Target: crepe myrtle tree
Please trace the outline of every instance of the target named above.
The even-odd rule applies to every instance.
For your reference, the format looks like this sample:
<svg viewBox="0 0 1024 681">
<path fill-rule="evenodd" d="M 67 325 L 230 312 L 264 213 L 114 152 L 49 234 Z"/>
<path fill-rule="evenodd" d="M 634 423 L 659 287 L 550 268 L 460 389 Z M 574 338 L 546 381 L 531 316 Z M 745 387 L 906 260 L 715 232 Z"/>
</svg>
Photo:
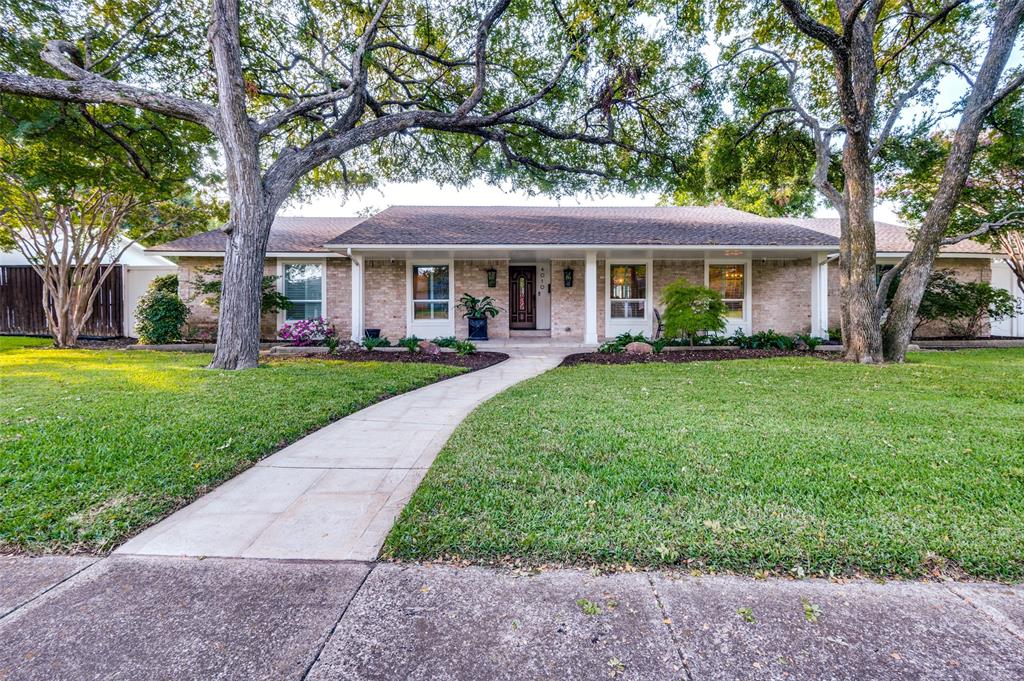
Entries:
<svg viewBox="0 0 1024 681">
<path fill-rule="evenodd" d="M 717 70 L 724 74 L 736 108 L 730 124 L 737 130 L 731 141 L 738 153 L 751 153 L 747 146 L 786 128 L 802 130 L 813 149 L 813 163 L 808 164 L 811 184 L 839 214 L 841 323 L 848 359 L 868 363 L 903 359 L 913 326 L 914 317 L 940 246 L 954 238 L 947 233 L 950 217 L 958 203 L 983 123 L 999 103 L 1023 84 L 1024 73 L 1004 74 L 1024 17 L 1024 0 L 998 0 L 989 4 L 967 0 L 932 0 L 912 3 L 881 0 L 780 0 L 748 4 L 737 11 L 735 3 L 719 3 L 717 27 L 726 42 Z M 910 105 L 932 109 L 940 80 L 951 73 L 966 82 L 966 95 L 953 112 L 959 116 L 949 153 L 923 215 L 913 251 L 900 268 L 876 285 L 874 209 L 880 156 L 892 134 L 906 124 Z M 779 157 L 792 165 L 801 160 L 799 141 L 789 140 L 795 146 Z M 888 287 L 901 275 L 890 307 L 886 307 Z M 938 128 L 942 117 L 929 114 L 924 128 Z M 798 191 L 801 174 L 790 172 Z"/>
<path fill-rule="evenodd" d="M 72 1 L 73 9 L 61 16 L 87 18 L 44 43 L 40 54 L 50 73 L 30 73 L 17 65 L 0 74 L 0 92 L 70 102 L 97 102 L 152 111 L 205 127 L 218 139 L 230 205 L 217 346 L 211 367 L 235 370 L 257 365 L 260 285 L 269 230 L 277 210 L 292 193 L 321 186 L 358 187 L 381 178 L 414 179 L 424 177 L 460 183 L 478 175 L 544 190 L 583 187 L 589 181 L 623 181 L 630 187 L 659 176 L 670 159 L 665 149 L 688 138 L 687 128 L 702 120 L 706 96 L 687 88 L 677 97 L 671 80 L 680 72 L 697 71 L 701 58 L 654 34 L 636 2 L 521 0 L 438 2 L 431 0 L 297 0 L 293 2 L 243 3 L 239 0 L 126 2 Z M 686 22 L 666 22 L 673 32 Z"/>
</svg>

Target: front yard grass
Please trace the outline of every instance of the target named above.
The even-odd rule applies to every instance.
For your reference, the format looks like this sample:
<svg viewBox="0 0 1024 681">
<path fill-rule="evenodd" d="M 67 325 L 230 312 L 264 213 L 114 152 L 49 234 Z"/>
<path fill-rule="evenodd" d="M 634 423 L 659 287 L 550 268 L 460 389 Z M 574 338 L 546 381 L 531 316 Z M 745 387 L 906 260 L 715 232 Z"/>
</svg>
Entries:
<svg viewBox="0 0 1024 681">
<path fill-rule="evenodd" d="M 106 550 L 215 484 L 233 476 L 278 447 L 372 402 L 465 371 L 459 367 L 406 363 L 349 362 L 287 359 L 245 372 L 207 371 L 210 355 L 127 351 L 64 351 L 27 347 L 31 340 L 0 339 L 0 550 L 59 551 Z"/>
<path fill-rule="evenodd" d="M 906 365 L 873 367 L 809 358 L 562 368 L 520 384 L 483 405 L 455 432 L 386 541 L 384 555 L 400 559 L 465 559 L 482 562 L 666 565 L 750 573 L 920 575 L 940 572 L 1010 580 L 1024 579 L 1024 349 L 912 354 Z"/>
</svg>

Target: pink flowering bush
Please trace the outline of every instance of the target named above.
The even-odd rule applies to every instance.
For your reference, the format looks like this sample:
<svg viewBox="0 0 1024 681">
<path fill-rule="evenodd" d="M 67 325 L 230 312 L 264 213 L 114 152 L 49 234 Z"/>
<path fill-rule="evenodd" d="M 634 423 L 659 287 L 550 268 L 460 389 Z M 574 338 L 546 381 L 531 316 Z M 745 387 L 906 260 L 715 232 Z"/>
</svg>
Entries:
<svg viewBox="0 0 1024 681">
<path fill-rule="evenodd" d="M 309 346 L 323 344 L 329 338 L 333 338 L 336 332 L 334 327 L 327 322 L 322 316 L 307 320 L 301 320 L 283 325 L 278 332 L 278 337 L 283 340 L 288 341 L 295 346 Z"/>
</svg>

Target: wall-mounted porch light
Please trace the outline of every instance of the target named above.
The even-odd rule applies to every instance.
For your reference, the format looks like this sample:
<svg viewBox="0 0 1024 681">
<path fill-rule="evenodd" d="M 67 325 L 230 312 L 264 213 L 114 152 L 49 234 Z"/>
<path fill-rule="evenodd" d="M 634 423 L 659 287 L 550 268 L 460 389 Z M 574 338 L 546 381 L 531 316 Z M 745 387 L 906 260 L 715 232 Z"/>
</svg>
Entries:
<svg viewBox="0 0 1024 681">
<path fill-rule="evenodd" d="M 571 268 L 565 268 L 563 271 L 563 280 L 565 288 L 570 288 L 573 286 L 574 270 Z"/>
<path fill-rule="evenodd" d="M 493 267 L 486 270 L 487 282 L 487 286 L 490 288 L 495 288 L 497 284 L 497 270 Z"/>
</svg>

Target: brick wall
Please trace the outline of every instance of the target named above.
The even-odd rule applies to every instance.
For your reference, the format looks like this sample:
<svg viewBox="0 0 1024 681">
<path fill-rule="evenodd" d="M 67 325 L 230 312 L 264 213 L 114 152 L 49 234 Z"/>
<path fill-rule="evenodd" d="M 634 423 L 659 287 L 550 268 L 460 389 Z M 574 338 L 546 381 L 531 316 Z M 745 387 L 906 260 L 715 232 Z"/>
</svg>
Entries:
<svg viewBox="0 0 1024 681">
<path fill-rule="evenodd" d="M 581 260 L 551 260 L 552 281 L 551 304 L 551 338 L 576 339 L 582 340 L 584 335 L 584 288 L 585 262 Z M 573 286 L 568 288 L 564 286 L 562 271 L 568 267 L 574 270 Z"/>
<path fill-rule="evenodd" d="M 653 301 L 656 308 L 661 312 L 664 308 L 662 297 L 665 287 L 669 284 L 681 278 L 685 278 L 690 284 L 704 286 L 704 265 L 703 260 L 655 260 L 653 264 Z"/>
<path fill-rule="evenodd" d="M 406 275 L 406 262 L 402 260 L 368 260 L 364 260 L 364 328 L 380 328 L 382 336 L 386 336 L 393 342 L 406 335 L 406 298 L 407 294 Z"/>
<path fill-rule="evenodd" d="M 509 260 L 455 260 L 454 267 L 453 297 L 456 303 L 465 292 L 477 297 L 491 296 L 502 311 L 497 317 L 488 320 L 488 337 L 494 339 L 509 338 L 508 297 L 509 286 L 508 277 Z M 462 339 L 468 336 L 468 321 L 462 317 L 462 312 L 456 308 L 452 311 L 455 316 L 455 335 Z M 496 287 L 488 288 L 486 270 L 493 267 L 497 273 Z"/>
<path fill-rule="evenodd" d="M 338 337 L 344 339 L 351 338 L 351 261 L 346 258 L 329 258 L 326 262 L 326 304 L 324 312 L 324 316 L 335 328 Z"/>
<path fill-rule="evenodd" d="M 218 257 L 183 257 L 178 259 L 179 295 L 188 306 L 190 311 L 186 324 L 187 333 L 192 336 L 208 336 L 212 339 L 215 335 L 217 326 L 217 316 L 213 309 L 205 303 L 206 296 L 199 295 L 197 275 L 201 274 L 200 270 L 223 267 L 223 259 Z M 275 314 L 266 314 L 261 317 L 261 338 L 272 339 L 276 337 L 279 317 Z M 264 273 L 277 276 L 277 261 L 272 257 L 265 260 Z M 206 274 L 207 279 L 213 278 Z"/>
<path fill-rule="evenodd" d="M 770 329 L 789 335 L 809 332 L 811 325 L 811 258 L 806 259 L 752 260 L 752 298 L 751 323 L 753 333 Z"/>
</svg>

